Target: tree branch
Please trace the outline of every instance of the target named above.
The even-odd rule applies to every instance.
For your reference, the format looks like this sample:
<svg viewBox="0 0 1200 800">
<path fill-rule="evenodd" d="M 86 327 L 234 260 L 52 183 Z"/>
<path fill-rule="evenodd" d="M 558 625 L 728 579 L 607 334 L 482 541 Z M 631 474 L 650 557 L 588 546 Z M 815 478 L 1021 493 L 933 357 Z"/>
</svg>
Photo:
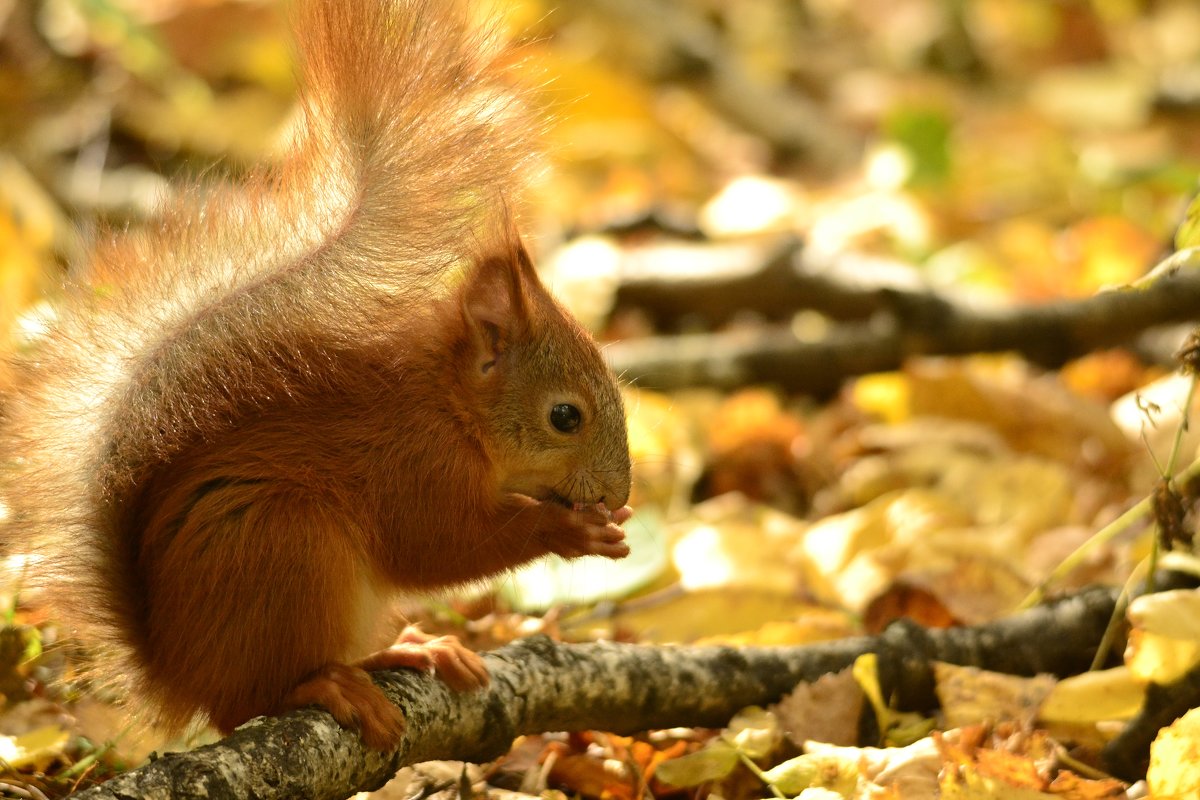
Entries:
<svg viewBox="0 0 1200 800">
<path fill-rule="evenodd" d="M 926 631 L 911 623 L 897 623 L 881 635 L 790 648 L 660 647 L 603 643 L 566 646 L 540 636 L 512 644 L 486 656 L 493 682 L 486 691 L 458 695 L 431 677 L 413 672 L 376 673 L 376 680 L 406 711 L 409 727 L 397 752 L 384 755 L 364 749 L 357 734 L 340 729 L 328 714 L 314 708 L 252 721 L 221 742 L 188 752 L 169 754 L 79 795 L 80 800 L 275 798 L 339 798 L 381 786 L 401 767 L 430 759 L 488 760 L 505 753 L 516 736 L 537 732 L 598 729 L 622 733 L 677 726 L 721 726 L 743 706 L 774 702 L 798 684 L 847 667 L 865 652 L 879 653 L 885 690 L 909 707 L 929 707 L 932 697 L 932 660 L 987 667 L 1017 674 L 1074 674 L 1086 669 L 1114 608 L 1116 591 L 1095 589 L 1002 621 L 978 627 Z"/>
<path fill-rule="evenodd" d="M 765 271 L 770 281 L 768 307 L 818 297 L 833 298 L 839 311 L 848 316 L 874 309 L 875 313 L 867 323 L 832 325 L 826 335 L 817 341 L 801 340 L 791 329 L 775 327 L 752 331 L 650 338 L 613 343 L 605 351 L 617 374 L 650 388 L 665 390 L 701 385 L 730 388 L 755 382 L 775 383 L 787 390 L 824 394 L 835 390 L 846 377 L 900 368 L 907 357 L 1012 351 L 1043 367 L 1053 367 L 1097 349 L 1133 343 L 1140 334 L 1164 324 L 1200 320 L 1200 271 L 1191 263 L 1200 260 L 1194 252 L 1146 286 L 1101 292 L 1090 297 L 1022 307 L 975 307 L 927 289 L 892 288 L 857 291 L 779 265 L 778 259 Z M 680 294 L 707 294 L 711 304 L 720 292 L 711 285 L 677 288 Z M 747 293 L 742 277 L 730 295 Z M 806 301 L 792 307 L 796 310 L 814 305 Z"/>
</svg>

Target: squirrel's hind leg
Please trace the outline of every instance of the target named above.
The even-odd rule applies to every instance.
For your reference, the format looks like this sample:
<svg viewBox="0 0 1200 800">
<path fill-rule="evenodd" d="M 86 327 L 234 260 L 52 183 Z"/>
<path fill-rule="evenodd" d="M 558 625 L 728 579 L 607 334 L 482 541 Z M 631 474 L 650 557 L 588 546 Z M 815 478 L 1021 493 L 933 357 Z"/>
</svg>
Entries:
<svg viewBox="0 0 1200 800">
<path fill-rule="evenodd" d="M 256 715 L 277 713 L 314 702 L 328 707 L 344 725 L 361 727 L 367 740 L 379 748 L 398 738 L 404 718 L 360 668 L 348 666 L 359 631 L 362 600 L 356 587 L 364 570 L 357 524 L 335 504 L 300 486 L 267 478 L 230 478 L 199 470 L 174 481 L 148 515 L 141 559 L 147 578 L 147 638 L 142 657 L 168 720 L 182 719 L 202 711 L 224 734 Z"/>
<path fill-rule="evenodd" d="M 367 746 L 380 751 L 392 750 L 397 746 L 405 728 L 405 719 L 402 711 L 391 703 L 362 667 L 332 663 L 318 670 L 293 689 L 283 702 L 279 712 L 315 705 L 323 707 L 345 728 L 358 730 Z"/>
</svg>

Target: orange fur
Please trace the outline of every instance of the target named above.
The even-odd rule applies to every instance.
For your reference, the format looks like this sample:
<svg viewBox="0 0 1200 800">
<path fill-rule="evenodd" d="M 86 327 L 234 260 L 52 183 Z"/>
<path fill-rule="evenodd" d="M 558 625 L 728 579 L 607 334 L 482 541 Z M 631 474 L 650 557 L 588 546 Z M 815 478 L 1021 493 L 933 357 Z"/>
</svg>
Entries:
<svg viewBox="0 0 1200 800">
<path fill-rule="evenodd" d="M 289 156 L 240 188 L 187 193 L 164 209 L 163 225 L 99 246 L 80 281 L 67 289 L 54 329 L 32 358 L 18 366 L 24 378 L 9 407 L 1 441 L 14 466 L 5 492 L 14 509 L 5 549 L 42 555 L 40 570 L 65 616 L 110 646 L 115 673 L 129 676 L 162 721 L 176 726 L 201 714 L 226 730 L 253 716 L 318 701 L 380 748 L 395 743 L 398 715 L 355 665 L 408 664 L 409 652 L 370 656 L 378 609 L 394 591 L 433 589 L 477 580 L 549 553 L 619 557 L 627 552 L 619 527 L 597 504 L 620 509 L 629 497 L 629 460 L 619 393 L 593 342 L 538 281 L 504 204 L 525 161 L 530 128 L 519 112 L 488 36 L 468 26 L 464 10 L 447 0 L 306 0 L 297 10 L 306 121 Z M 451 685 L 478 685 L 481 667 L 445 645 L 427 645 Z M 550 424 L 550 409 L 565 402 L 580 409 L 582 424 L 568 434 Z"/>
</svg>

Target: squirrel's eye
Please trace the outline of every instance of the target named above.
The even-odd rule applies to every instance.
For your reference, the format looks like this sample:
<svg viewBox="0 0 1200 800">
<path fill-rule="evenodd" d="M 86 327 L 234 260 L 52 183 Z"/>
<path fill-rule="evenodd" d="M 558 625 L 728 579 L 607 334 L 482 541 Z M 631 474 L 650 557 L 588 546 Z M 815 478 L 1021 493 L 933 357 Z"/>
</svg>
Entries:
<svg viewBox="0 0 1200 800">
<path fill-rule="evenodd" d="M 571 433 L 577 430 L 581 422 L 581 413 L 576 407 L 570 404 L 558 404 L 553 406 L 550 412 L 550 423 L 558 430 L 565 433 Z"/>
</svg>

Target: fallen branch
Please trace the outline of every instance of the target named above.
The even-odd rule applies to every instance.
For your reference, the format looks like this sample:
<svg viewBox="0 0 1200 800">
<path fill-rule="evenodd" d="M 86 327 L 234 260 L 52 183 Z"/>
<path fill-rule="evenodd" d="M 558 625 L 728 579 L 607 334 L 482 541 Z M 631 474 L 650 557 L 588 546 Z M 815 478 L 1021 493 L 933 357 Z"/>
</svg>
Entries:
<svg viewBox="0 0 1200 800">
<path fill-rule="evenodd" d="M 1163 324 L 1200 320 L 1200 272 L 1185 260 L 1143 288 L 1105 291 L 1086 298 L 1020 307 L 975 307 L 928 290 L 886 289 L 872 293 L 870 303 L 880 310 L 867 323 L 832 325 L 825 336 L 814 341 L 802 340 L 789 328 L 768 327 L 761 330 L 651 338 L 616 342 L 605 349 L 614 369 L 624 377 L 648 388 L 667 390 L 700 385 L 731 388 L 751 383 L 773 383 L 787 390 L 825 394 L 835 390 L 846 377 L 901 368 L 907 358 L 922 355 L 952 355 L 1012 351 L 1047 369 L 1099 349 L 1133 343 L 1139 335 Z M 865 295 L 856 301 L 865 307 L 869 302 Z M 1193 252 L 1190 261 L 1200 260 Z"/>
<path fill-rule="evenodd" d="M 221 742 L 188 752 L 169 754 L 79 795 L 80 800 L 287 798 L 337 799 L 382 786 L 400 767 L 438 758 L 481 762 L 503 755 L 517 736 L 534 732 L 596 729 L 623 733 L 678 726 L 720 727 L 743 706 L 772 703 L 799 683 L 848 667 L 862 653 L 878 652 L 885 690 L 905 707 L 927 708 L 932 702 L 932 662 L 936 660 L 1026 675 L 1047 672 L 1064 676 L 1086 670 L 1115 605 L 1116 591 L 1097 588 L 999 622 L 977 627 L 926 631 L 911 623 L 896 623 L 881 635 L 789 648 L 663 647 L 603 643 L 565 646 L 540 636 L 512 644 L 486 656 L 493 680 L 487 691 L 457 695 L 429 676 L 412 672 L 377 673 L 376 678 L 391 698 L 405 709 L 409 725 L 398 751 L 388 754 L 367 751 L 356 733 L 344 731 L 325 712 L 310 708 L 281 717 L 255 719 Z"/>
<path fill-rule="evenodd" d="M 1176 681 L 1168 685 L 1151 684 L 1147 689 L 1143 707 L 1135 717 L 1129 721 L 1118 735 L 1105 745 L 1102 755 L 1111 773 L 1132 782 L 1145 775 L 1148 764 L 1150 746 L 1161 730 L 1192 709 L 1200 706 L 1200 668 L 1193 668 Z"/>
<path fill-rule="evenodd" d="M 800 310 L 811 309 L 835 320 L 864 320 L 891 309 L 890 292 L 923 295 L 929 292 L 913 264 L 853 252 L 817 255 L 796 236 L 786 235 L 765 241 L 701 242 L 682 240 L 676 235 L 671 241 L 629 248 L 623 253 L 620 268 L 621 282 L 613 302 L 615 312 L 635 310 L 660 331 L 673 332 L 689 321 L 700 320 L 710 328 L 718 328 L 748 311 L 770 321 L 788 321 Z"/>
</svg>

